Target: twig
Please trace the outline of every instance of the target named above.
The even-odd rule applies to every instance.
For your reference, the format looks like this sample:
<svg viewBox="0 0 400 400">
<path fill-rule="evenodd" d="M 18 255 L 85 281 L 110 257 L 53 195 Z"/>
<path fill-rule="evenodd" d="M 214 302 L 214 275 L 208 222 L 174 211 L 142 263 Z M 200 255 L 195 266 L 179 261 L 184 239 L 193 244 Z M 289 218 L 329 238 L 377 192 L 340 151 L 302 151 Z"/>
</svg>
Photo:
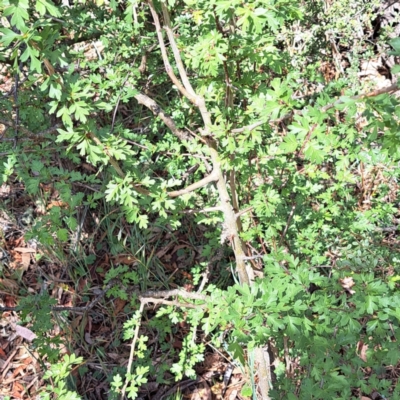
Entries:
<svg viewBox="0 0 400 400">
<path fill-rule="evenodd" d="M 190 210 L 184 210 L 179 212 L 179 213 L 186 214 L 206 213 L 213 212 L 221 212 L 222 210 L 222 208 L 218 206 L 214 207 L 211 207 L 202 209 Z"/>
<path fill-rule="evenodd" d="M 319 125 L 315 124 L 310 128 L 310 129 L 306 136 L 300 149 L 296 152 L 295 156 L 297 157 L 301 157 L 302 155 L 302 153 L 306 145 L 310 139 L 312 135 L 312 134 L 317 127 Z"/>
<path fill-rule="evenodd" d="M 189 92 L 182 84 L 178 79 L 173 71 L 172 67 L 169 61 L 163 37 L 161 25 L 152 0 L 148 0 L 149 5 L 152 16 L 156 27 L 156 31 L 164 64 L 167 73 L 173 83 L 183 95 L 191 101 L 194 105 L 198 105 L 197 102 L 197 96 L 193 96 L 193 92 Z M 172 49 L 174 41 L 173 37 L 169 37 Z M 173 50 L 175 56 L 175 52 L 174 48 Z"/>
<path fill-rule="evenodd" d="M 198 304 L 182 303 L 175 300 L 174 301 L 170 301 L 165 299 L 161 299 L 150 297 L 140 297 L 140 301 L 144 304 L 148 304 L 149 303 L 167 305 L 175 306 L 181 308 L 191 308 L 193 309 L 204 308 L 207 306 L 203 304 Z"/>
<path fill-rule="evenodd" d="M 210 183 L 218 180 L 218 177 L 215 172 L 212 172 L 211 174 L 204 178 L 190 185 L 183 189 L 175 191 L 169 192 L 168 193 L 169 197 L 178 197 L 185 194 L 189 193 L 195 190 L 205 186 Z"/>
<path fill-rule="evenodd" d="M 400 90 L 397 82 L 385 88 L 379 89 L 363 94 L 350 97 L 350 99 L 355 100 L 361 100 L 365 98 L 375 97 L 381 94 L 388 93 L 393 93 Z M 231 130 L 232 133 L 241 133 L 245 131 L 251 131 L 260 126 L 266 123 L 278 123 L 283 121 L 289 118 L 294 114 L 291 112 L 286 114 L 280 118 L 275 120 L 265 121 L 259 121 L 252 124 L 244 127 Z M 345 102 L 341 99 L 338 100 L 325 106 L 321 108 L 321 112 L 325 112 L 332 108 Z"/>
<path fill-rule="evenodd" d="M 43 136 L 49 133 L 51 133 L 55 131 L 62 126 L 61 124 L 57 124 L 45 130 L 37 133 L 35 133 L 21 126 L 18 126 L 19 130 L 26 134 L 32 138 L 35 138 L 39 136 Z M 6 120 L 0 119 L 0 124 L 2 124 L 9 127 L 13 127 L 16 123 L 12 122 Z"/>
<path fill-rule="evenodd" d="M 177 67 L 183 84 L 185 88 L 195 100 L 197 96 L 188 78 L 181 58 L 179 49 L 174 45 L 175 43 L 174 35 L 173 31 L 171 27 L 170 19 L 168 10 L 165 2 L 161 2 L 162 11 L 164 19 L 166 32 L 171 45 L 171 49 L 172 49 Z"/>
<path fill-rule="evenodd" d="M 249 207 L 243 210 L 241 210 L 235 214 L 236 218 L 237 218 L 242 215 L 252 210 L 253 210 L 254 207 L 252 206 L 250 207 Z"/>
<path fill-rule="evenodd" d="M 279 245 L 280 247 L 285 237 L 289 227 L 294 214 L 294 212 L 296 208 L 296 204 L 294 201 L 292 204 L 291 210 L 288 217 L 286 225 L 283 232 L 282 231 L 281 237 L 279 243 Z"/>
<path fill-rule="evenodd" d="M 268 122 L 266 121 L 259 121 L 250 125 L 242 127 L 243 128 L 237 128 L 230 131 L 230 132 L 235 133 L 242 133 L 246 131 L 251 131 L 260 126 Z"/>
<path fill-rule="evenodd" d="M 123 89 L 130 76 L 129 72 L 123 83 L 117 99 L 113 114 L 112 118 L 112 122 L 110 130 L 110 135 L 113 131 L 115 126 L 116 116 L 120 102 L 120 101 L 122 94 Z"/>
<path fill-rule="evenodd" d="M 127 377 L 126 377 L 124 385 L 121 391 L 121 400 L 124 400 L 126 389 L 129 383 L 129 375 L 131 371 L 133 360 L 135 345 L 138 338 L 139 330 L 141 323 L 140 325 L 140 320 L 138 320 L 136 326 L 133 340 L 132 341 L 129 359 L 127 369 Z M 143 312 L 144 306 L 144 304 L 145 303 L 141 302 L 138 314 L 139 314 L 140 318 L 141 318 Z"/>
<path fill-rule="evenodd" d="M 152 111 L 155 116 L 160 118 L 164 123 L 179 139 L 184 140 L 190 140 L 190 135 L 183 131 L 182 131 L 176 127 L 175 123 L 171 117 L 152 99 L 146 95 L 139 92 L 134 96 L 139 103 L 144 105 Z"/>
<path fill-rule="evenodd" d="M 195 300 L 199 300 L 206 301 L 210 298 L 209 297 L 203 294 L 191 292 L 188 292 L 184 290 L 176 289 L 172 289 L 174 290 L 160 291 L 147 291 L 143 293 L 138 297 L 141 298 L 151 297 L 156 298 L 166 298 L 176 296 L 180 296 L 184 298 Z"/>
<path fill-rule="evenodd" d="M 399 90 L 400 90 L 400 89 L 397 83 L 395 83 L 385 88 L 374 90 L 370 92 L 350 97 L 351 100 L 361 100 L 365 98 L 375 97 L 381 94 L 389 93 L 393 93 Z M 327 105 L 320 110 L 323 112 L 325 112 L 332 108 L 345 102 L 341 99 L 339 99 L 333 103 Z"/>
<path fill-rule="evenodd" d="M 205 286 L 209 280 L 210 270 L 211 266 L 210 263 L 208 263 L 206 269 L 202 272 L 201 276 L 202 278 L 201 282 L 197 291 L 197 293 L 201 293 L 204 290 Z"/>
<path fill-rule="evenodd" d="M 153 398 L 153 400 L 161 400 L 167 396 L 169 396 L 177 391 L 178 389 L 183 390 L 200 381 L 200 379 L 193 380 L 191 379 L 186 381 L 180 382 L 177 384 L 172 388 L 166 392 L 161 394 L 157 393 Z"/>
<path fill-rule="evenodd" d="M 72 307 L 54 306 L 50 308 L 51 311 L 58 312 L 66 311 L 85 312 L 91 310 L 104 296 L 109 289 L 116 284 L 118 284 L 113 280 L 108 283 L 104 289 L 100 291 L 97 295 L 88 305 L 81 307 Z M 20 307 L 19 306 L 13 307 L 8 307 L 4 306 L 6 307 L 0 307 L 0 311 L 20 311 Z"/>
</svg>

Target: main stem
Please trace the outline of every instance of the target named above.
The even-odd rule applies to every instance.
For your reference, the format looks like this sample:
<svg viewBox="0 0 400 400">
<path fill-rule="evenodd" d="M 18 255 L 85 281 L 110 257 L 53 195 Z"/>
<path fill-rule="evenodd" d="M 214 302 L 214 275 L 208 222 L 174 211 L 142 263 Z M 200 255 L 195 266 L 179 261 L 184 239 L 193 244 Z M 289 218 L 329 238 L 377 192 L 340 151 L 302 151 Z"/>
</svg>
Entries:
<svg viewBox="0 0 400 400">
<path fill-rule="evenodd" d="M 170 44 L 179 73 L 183 85 L 175 75 L 169 62 L 160 22 L 152 0 L 148 0 L 148 2 L 154 21 L 163 60 L 167 73 L 182 95 L 198 107 L 203 120 L 204 127 L 202 131 L 202 134 L 209 149 L 213 167 L 212 175 L 215 177 L 216 184 L 219 195 L 220 205 L 224 218 L 222 237 L 227 239 L 231 242 L 235 257 L 236 265 L 236 269 L 241 285 L 252 285 L 254 278 L 254 273 L 250 265 L 246 264 L 245 257 L 244 244 L 240 238 L 236 215 L 233 206 L 223 174 L 222 167 L 217 147 L 217 143 L 213 137 L 211 117 L 203 97 L 198 95 L 193 89 L 191 85 L 181 59 L 180 52 L 174 38 L 171 27 L 169 13 L 166 5 L 162 2 L 162 10 Z M 263 400 L 269 400 L 270 376 L 270 368 L 269 361 L 265 359 L 263 348 L 256 348 L 254 351 L 255 359 L 257 366 L 259 381 L 259 386 Z"/>
</svg>

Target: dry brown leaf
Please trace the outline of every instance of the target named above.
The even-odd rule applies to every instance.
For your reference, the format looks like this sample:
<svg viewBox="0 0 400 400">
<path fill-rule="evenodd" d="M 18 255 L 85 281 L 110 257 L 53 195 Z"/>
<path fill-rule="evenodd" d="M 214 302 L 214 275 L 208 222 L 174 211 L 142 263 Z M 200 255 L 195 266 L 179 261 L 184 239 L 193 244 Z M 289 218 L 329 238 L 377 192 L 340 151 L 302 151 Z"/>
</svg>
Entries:
<svg viewBox="0 0 400 400">
<path fill-rule="evenodd" d="M 362 341 L 359 341 L 357 344 L 357 354 L 361 360 L 362 359 L 365 362 L 367 362 L 367 356 L 368 344 L 366 344 Z"/>
<path fill-rule="evenodd" d="M 78 293 L 82 293 L 84 288 L 87 286 L 88 279 L 86 278 L 80 278 L 78 282 L 78 287 L 77 291 Z"/>
<path fill-rule="evenodd" d="M 127 302 L 126 301 L 119 298 L 117 298 L 116 300 L 115 298 L 114 304 L 115 308 L 114 309 L 114 315 L 118 315 L 124 308 Z"/>
<path fill-rule="evenodd" d="M 28 253 L 21 253 L 20 269 L 24 271 L 27 271 L 30 265 L 31 257 L 32 256 Z"/>
<path fill-rule="evenodd" d="M 36 250 L 32 248 L 25 248 L 21 247 L 17 247 L 13 249 L 16 251 L 22 253 L 36 253 Z"/>
<path fill-rule="evenodd" d="M 82 322 L 82 317 L 83 316 L 79 315 L 74 319 L 72 320 L 71 324 L 71 328 L 74 330 L 76 330 Z"/>
<path fill-rule="evenodd" d="M 15 325 L 15 330 L 18 335 L 25 339 L 29 341 L 31 341 L 37 337 L 31 330 L 25 327 L 23 327 L 19 325 Z"/>
<path fill-rule="evenodd" d="M 3 183 L 0 187 L 0 197 L 5 197 L 9 195 L 10 195 L 11 191 L 11 186 Z"/>
<path fill-rule="evenodd" d="M 12 392 L 12 396 L 17 399 L 21 399 L 23 398 L 22 393 L 24 391 L 24 387 L 19 382 L 15 381 L 16 382 L 13 382 Z"/>
<path fill-rule="evenodd" d="M 138 260 L 133 256 L 129 254 L 121 254 L 113 257 L 113 262 L 116 264 L 133 265 L 131 264 L 137 263 Z"/>
<path fill-rule="evenodd" d="M 354 294 L 355 292 L 355 291 L 351 289 L 355 284 L 355 283 L 352 277 L 347 277 L 338 280 L 343 288 L 347 292 L 350 294 Z"/>
<path fill-rule="evenodd" d="M 18 283 L 13 280 L 6 278 L 2 278 L 4 279 L 0 279 L 0 288 L 2 288 L 11 292 L 12 294 L 14 291 L 18 291 L 19 287 Z"/>
<path fill-rule="evenodd" d="M 65 202 L 57 200 L 53 200 L 55 201 L 51 201 L 47 206 L 47 210 L 49 210 L 54 207 L 67 208 L 69 207 L 69 204 Z"/>
<path fill-rule="evenodd" d="M 92 345 L 93 343 L 94 345 L 93 339 L 92 341 L 91 336 L 89 332 L 86 332 L 84 336 L 85 336 L 85 340 L 87 343 Z"/>
<path fill-rule="evenodd" d="M 234 400 L 236 399 L 238 394 L 238 390 L 236 389 L 232 389 L 232 391 L 228 394 L 230 395 L 227 395 L 228 400 Z"/>
</svg>

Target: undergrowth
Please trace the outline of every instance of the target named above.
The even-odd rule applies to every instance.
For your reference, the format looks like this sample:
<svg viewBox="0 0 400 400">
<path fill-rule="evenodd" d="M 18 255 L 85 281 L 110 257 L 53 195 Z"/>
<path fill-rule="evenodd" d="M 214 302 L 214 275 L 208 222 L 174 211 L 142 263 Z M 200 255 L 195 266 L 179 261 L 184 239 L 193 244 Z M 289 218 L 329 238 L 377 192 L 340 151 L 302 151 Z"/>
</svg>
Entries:
<svg viewBox="0 0 400 400">
<path fill-rule="evenodd" d="M 396 57 L 400 56 L 399 39 L 391 37 L 398 21 L 394 19 L 381 29 L 384 12 L 379 2 L 346 0 L 309 2 L 261 0 L 253 1 L 98 1 L 66 5 L 44 0 L 31 2 L 0 0 L 3 26 L 0 30 L 2 155 L 1 175 L 2 239 L 1 293 L 4 298 L 4 320 L 29 344 L 30 360 L 40 371 L 34 385 L 12 386 L 13 396 L 38 395 L 44 398 L 158 398 L 194 388 L 228 398 L 307 399 L 399 398 L 398 369 L 400 259 L 398 249 L 399 114 Z M 8 357 L 3 349 L 19 345 L 10 334 L 4 335 L 1 357 Z M 12 383 L 14 375 L 5 373 L 6 382 Z"/>
</svg>

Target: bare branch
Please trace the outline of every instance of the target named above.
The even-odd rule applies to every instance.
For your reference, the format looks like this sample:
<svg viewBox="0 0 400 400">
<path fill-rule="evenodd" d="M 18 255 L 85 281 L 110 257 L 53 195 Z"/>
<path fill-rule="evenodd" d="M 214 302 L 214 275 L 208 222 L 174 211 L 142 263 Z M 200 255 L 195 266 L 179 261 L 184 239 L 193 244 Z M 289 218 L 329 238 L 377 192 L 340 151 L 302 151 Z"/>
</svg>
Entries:
<svg viewBox="0 0 400 400">
<path fill-rule="evenodd" d="M 259 121 L 255 123 L 241 128 L 237 128 L 230 131 L 230 132 L 235 133 L 242 133 L 246 131 L 251 131 L 260 126 L 268 122 L 265 121 Z"/>
<path fill-rule="evenodd" d="M 400 90 L 400 89 L 397 82 L 385 88 L 374 90 L 370 92 L 350 97 L 350 99 L 355 100 L 361 100 L 365 98 L 375 97 L 381 94 L 388 93 L 393 93 L 399 90 Z M 320 110 L 323 112 L 325 112 L 332 108 L 345 102 L 343 100 L 339 98 L 339 99 L 333 103 L 327 105 Z"/>
<path fill-rule="evenodd" d="M 234 215 L 237 217 L 237 218 L 246 213 L 252 210 L 253 210 L 254 207 L 252 206 L 250 207 L 249 207 L 243 210 L 241 210 Z"/>
<path fill-rule="evenodd" d="M 197 100 L 197 96 L 195 96 L 186 89 L 178 79 L 173 71 L 172 67 L 169 61 L 164 41 L 162 33 L 162 30 L 158 16 L 155 10 L 154 5 L 152 0 L 148 0 L 149 5 L 152 16 L 156 27 L 156 31 L 161 52 L 164 63 L 165 69 L 168 75 L 173 83 L 183 95 L 191 101 L 194 105 L 198 105 Z"/>
<path fill-rule="evenodd" d="M 185 81 L 191 91 L 187 90 L 176 77 L 169 62 L 162 34 L 161 25 L 152 0 L 148 0 L 151 12 L 156 26 L 156 30 L 161 51 L 166 71 L 172 81 L 177 87 L 180 92 L 191 102 L 199 108 L 204 124 L 203 136 L 211 136 L 210 128 L 211 126 L 211 118 L 206 106 L 204 98 L 195 94 L 191 85 L 188 80 L 186 72 L 184 68 L 179 54 L 176 60 L 178 69 L 183 81 Z M 170 44 L 175 56 L 180 53 L 176 44 L 172 30 L 169 36 Z M 168 10 L 166 7 L 162 9 L 165 16 L 166 15 L 169 22 L 169 17 Z"/>
<path fill-rule="evenodd" d="M 165 2 L 161 2 L 161 5 L 165 24 L 165 28 L 174 56 L 177 67 L 182 81 L 184 86 L 189 93 L 196 99 L 197 96 L 189 80 L 184 66 L 180 54 L 180 52 L 176 44 L 173 31 L 171 27 L 171 24 L 168 10 Z"/>
<path fill-rule="evenodd" d="M 190 210 L 186 210 L 180 211 L 180 213 L 185 214 L 191 214 L 202 213 L 217 212 L 221 212 L 222 210 L 222 208 L 217 206 L 218 207 L 212 207 L 201 209 Z"/>
<path fill-rule="evenodd" d="M 203 294 L 192 292 L 188 292 L 184 290 L 176 289 L 172 289 L 174 290 L 158 291 L 148 291 L 141 294 L 140 298 L 154 297 L 155 298 L 167 298 L 175 296 L 180 296 L 187 299 L 198 300 L 206 301 L 210 298 L 209 297 Z"/>
<path fill-rule="evenodd" d="M 140 92 L 134 96 L 139 103 L 142 104 L 151 110 L 155 116 L 159 117 L 165 124 L 179 139 L 184 140 L 190 140 L 190 135 L 187 133 L 177 128 L 172 118 L 151 98 L 144 94 Z"/>
<path fill-rule="evenodd" d="M 387 93 L 391 94 L 396 92 L 400 90 L 397 82 L 385 88 L 374 90 L 370 92 L 363 94 L 350 97 L 350 99 L 355 100 L 361 100 L 365 98 L 375 97 L 381 94 Z M 259 121 L 247 126 L 241 128 L 237 128 L 230 131 L 233 133 L 242 133 L 245 131 L 251 131 L 260 126 L 268 122 L 271 123 L 278 123 L 283 121 L 289 118 L 293 115 L 293 112 L 290 112 L 279 118 L 275 120 L 265 121 Z M 320 111 L 325 112 L 334 107 L 338 105 L 343 104 L 343 99 L 338 99 L 338 100 L 325 106 Z"/>
<path fill-rule="evenodd" d="M 217 144 L 211 134 L 211 127 L 212 125 L 210 113 L 208 112 L 204 98 L 197 95 L 194 97 L 188 92 L 178 80 L 174 74 L 168 59 L 162 35 L 160 23 L 156 12 L 152 0 L 148 0 L 155 25 L 164 63 L 166 70 L 172 81 L 178 87 L 182 94 L 188 98 L 193 104 L 197 105 L 203 119 L 204 127 L 201 132 L 202 136 L 206 138 L 206 143 L 209 149 L 213 167 L 212 175 L 215 175 L 220 201 L 220 206 L 224 215 L 224 225 L 225 231 L 232 245 L 236 260 L 236 268 L 241 284 L 250 284 L 254 279 L 254 272 L 251 267 L 247 265 L 243 259 L 245 256 L 245 247 L 239 235 L 235 213 L 232 207 L 231 199 L 224 178 L 222 170 L 220 156 L 217 150 Z M 175 46 L 178 51 L 173 35 L 170 37 L 171 47 Z"/>
<path fill-rule="evenodd" d="M 149 303 L 167 305 L 175 306 L 181 308 L 191 308 L 196 309 L 201 308 L 205 308 L 205 305 L 201 304 L 182 303 L 177 301 L 170 301 L 168 300 L 149 297 L 141 297 L 140 299 L 141 303 Z"/>
<path fill-rule="evenodd" d="M 211 174 L 197 182 L 194 183 L 185 188 L 180 190 L 174 191 L 168 193 L 169 197 L 178 197 L 185 194 L 189 193 L 195 190 L 205 186 L 210 183 L 218 180 L 218 176 L 213 172 Z"/>
<path fill-rule="evenodd" d="M 138 321 L 135 328 L 134 337 L 131 344 L 130 356 L 129 357 L 127 369 L 128 375 L 128 377 L 131 372 L 132 366 L 135 346 L 138 339 L 140 326 L 141 325 Z M 130 380 L 126 377 L 124 385 L 121 391 L 121 400 L 125 399 L 125 393 Z M 144 308 L 144 303 L 141 302 L 139 310 L 139 314 L 141 318 Z"/>
<path fill-rule="evenodd" d="M 255 361 L 258 365 L 257 366 L 259 385 L 260 390 L 261 394 L 263 400 L 271 400 L 271 397 L 269 395 L 269 391 L 271 378 L 270 363 L 270 358 L 267 349 L 268 344 L 265 345 L 266 348 L 259 347 L 254 349 Z"/>
</svg>

